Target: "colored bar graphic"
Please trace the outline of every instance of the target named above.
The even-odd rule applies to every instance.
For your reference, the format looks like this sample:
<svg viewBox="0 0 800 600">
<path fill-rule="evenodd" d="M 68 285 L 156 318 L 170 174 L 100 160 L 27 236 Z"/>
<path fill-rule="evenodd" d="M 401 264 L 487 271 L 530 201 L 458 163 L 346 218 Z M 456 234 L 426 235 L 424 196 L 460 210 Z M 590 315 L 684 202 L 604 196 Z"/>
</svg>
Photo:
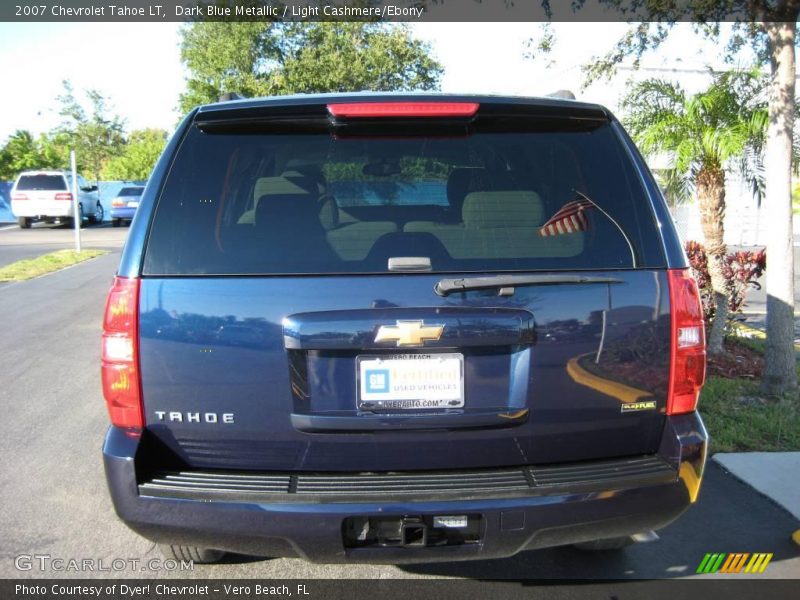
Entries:
<svg viewBox="0 0 800 600">
<path fill-rule="evenodd" d="M 746 573 L 763 573 L 767 566 L 773 556 L 773 553 L 757 553 L 752 555 L 751 559 L 744 571 Z"/>
<path fill-rule="evenodd" d="M 728 557 L 720 571 L 722 573 L 739 573 L 743 567 L 748 557 L 750 556 L 749 553 L 737 553 L 733 554 L 729 554 Z"/>
<path fill-rule="evenodd" d="M 706 553 L 696 571 L 697 574 L 722 573 L 728 574 L 751 573 L 763 573 L 773 556 L 773 553 Z"/>
<path fill-rule="evenodd" d="M 706 571 L 706 567 L 709 562 L 712 555 L 707 553 L 704 557 L 697 569 L 695 573 L 705 573 Z"/>
</svg>

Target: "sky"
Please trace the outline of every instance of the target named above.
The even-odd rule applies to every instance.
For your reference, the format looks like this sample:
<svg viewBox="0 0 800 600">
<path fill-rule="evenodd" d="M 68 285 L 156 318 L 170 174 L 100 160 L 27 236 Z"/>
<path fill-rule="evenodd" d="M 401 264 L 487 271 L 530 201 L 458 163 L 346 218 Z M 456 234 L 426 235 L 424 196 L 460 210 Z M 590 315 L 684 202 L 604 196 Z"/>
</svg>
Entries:
<svg viewBox="0 0 800 600">
<path fill-rule="evenodd" d="M 62 92 L 62 80 L 70 79 L 76 91 L 95 88 L 108 98 L 113 110 L 125 118 L 128 130 L 154 126 L 172 131 L 179 117 L 176 107 L 187 77 L 179 56 L 179 23 L 33 23 L 19 24 L 1 23 L 0 28 L 0 144 L 17 129 L 28 129 L 37 135 L 59 124 L 57 96 Z M 600 103 L 616 111 L 629 77 L 657 76 L 678 79 L 692 92 L 706 83 L 705 67 L 723 68 L 720 50 L 692 33 L 689 24 L 679 24 L 664 47 L 644 61 L 645 70 L 637 74 L 624 70 L 611 82 L 601 82 L 581 91 L 581 66 L 609 50 L 626 29 L 625 23 L 555 23 L 552 28 L 557 40 L 554 52 L 536 60 L 525 57 L 529 38 L 540 36 L 539 23 L 422 23 L 412 25 L 413 35 L 430 43 L 435 57 L 444 65 L 443 92 L 471 92 L 493 94 L 542 95 L 564 88 L 572 90 L 582 100 Z"/>
</svg>

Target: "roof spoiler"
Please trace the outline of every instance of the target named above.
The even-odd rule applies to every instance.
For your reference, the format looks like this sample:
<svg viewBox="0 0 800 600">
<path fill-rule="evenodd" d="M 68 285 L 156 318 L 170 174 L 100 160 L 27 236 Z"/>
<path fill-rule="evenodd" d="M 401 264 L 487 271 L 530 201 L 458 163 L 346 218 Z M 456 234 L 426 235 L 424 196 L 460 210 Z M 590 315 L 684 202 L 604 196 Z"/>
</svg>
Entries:
<svg viewBox="0 0 800 600">
<path fill-rule="evenodd" d="M 562 99 L 575 100 L 576 98 L 575 94 L 569 90 L 562 89 L 546 95 L 548 97 Z"/>
</svg>

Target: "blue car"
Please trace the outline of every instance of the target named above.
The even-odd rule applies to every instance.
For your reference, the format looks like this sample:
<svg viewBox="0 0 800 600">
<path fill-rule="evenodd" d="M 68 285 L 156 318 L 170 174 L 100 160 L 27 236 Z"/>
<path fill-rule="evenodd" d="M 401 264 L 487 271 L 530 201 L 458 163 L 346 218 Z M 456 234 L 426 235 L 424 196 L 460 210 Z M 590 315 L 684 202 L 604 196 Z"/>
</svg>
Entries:
<svg viewBox="0 0 800 600">
<path fill-rule="evenodd" d="M 127 240 L 108 300 L 103 327 L 102 385 L 111 421 L 103 449 L 108 485 L 117 513 L 126 524 L 174 558 L 213 563 L 227 552 L 325 562 L 408 563 L 506 557 L 527 549 L 573 544 L 590 549 L 614 549 L 651 538 L 697 501 L 709 440 L 696 406 L 705 375 L 705 336 L 698 291 L 659 187 L 618 120 L 601 106 L 560 99 L 390 94 L 350 94 L 235 100 L 198 107 L 187 116 L 158 161 Z"/>
<path fill-rule="evenodd" d="M 140 186 L 123 186 L 111 202 L 111 218 L 113 227 L 119 227 L 123 221 L 130 224 L 139 206 L 144 187 Z"/>
</svg>

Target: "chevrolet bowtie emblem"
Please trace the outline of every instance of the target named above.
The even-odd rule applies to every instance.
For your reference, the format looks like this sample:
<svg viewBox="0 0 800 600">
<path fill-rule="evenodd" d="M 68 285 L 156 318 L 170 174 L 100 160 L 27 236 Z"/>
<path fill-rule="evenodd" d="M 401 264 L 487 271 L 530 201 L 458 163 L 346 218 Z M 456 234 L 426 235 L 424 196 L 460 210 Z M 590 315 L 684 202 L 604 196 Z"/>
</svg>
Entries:
<svg viewBox="0 0 800 600">
<path fill-rule="evenodd" d="M 435 325 L 425 326 L 422 321 L 402 321 L 398 320 L 396 325 L 387 325 L 381 326 L 378 330 L 375 338 L 375 342 L 395 341 L 397 346 L 416 346 L 423 345 L 425 341 L 432 340 L 439 340 L 442 334 L 444 327 L 443 325 Z"/>
</svg>

